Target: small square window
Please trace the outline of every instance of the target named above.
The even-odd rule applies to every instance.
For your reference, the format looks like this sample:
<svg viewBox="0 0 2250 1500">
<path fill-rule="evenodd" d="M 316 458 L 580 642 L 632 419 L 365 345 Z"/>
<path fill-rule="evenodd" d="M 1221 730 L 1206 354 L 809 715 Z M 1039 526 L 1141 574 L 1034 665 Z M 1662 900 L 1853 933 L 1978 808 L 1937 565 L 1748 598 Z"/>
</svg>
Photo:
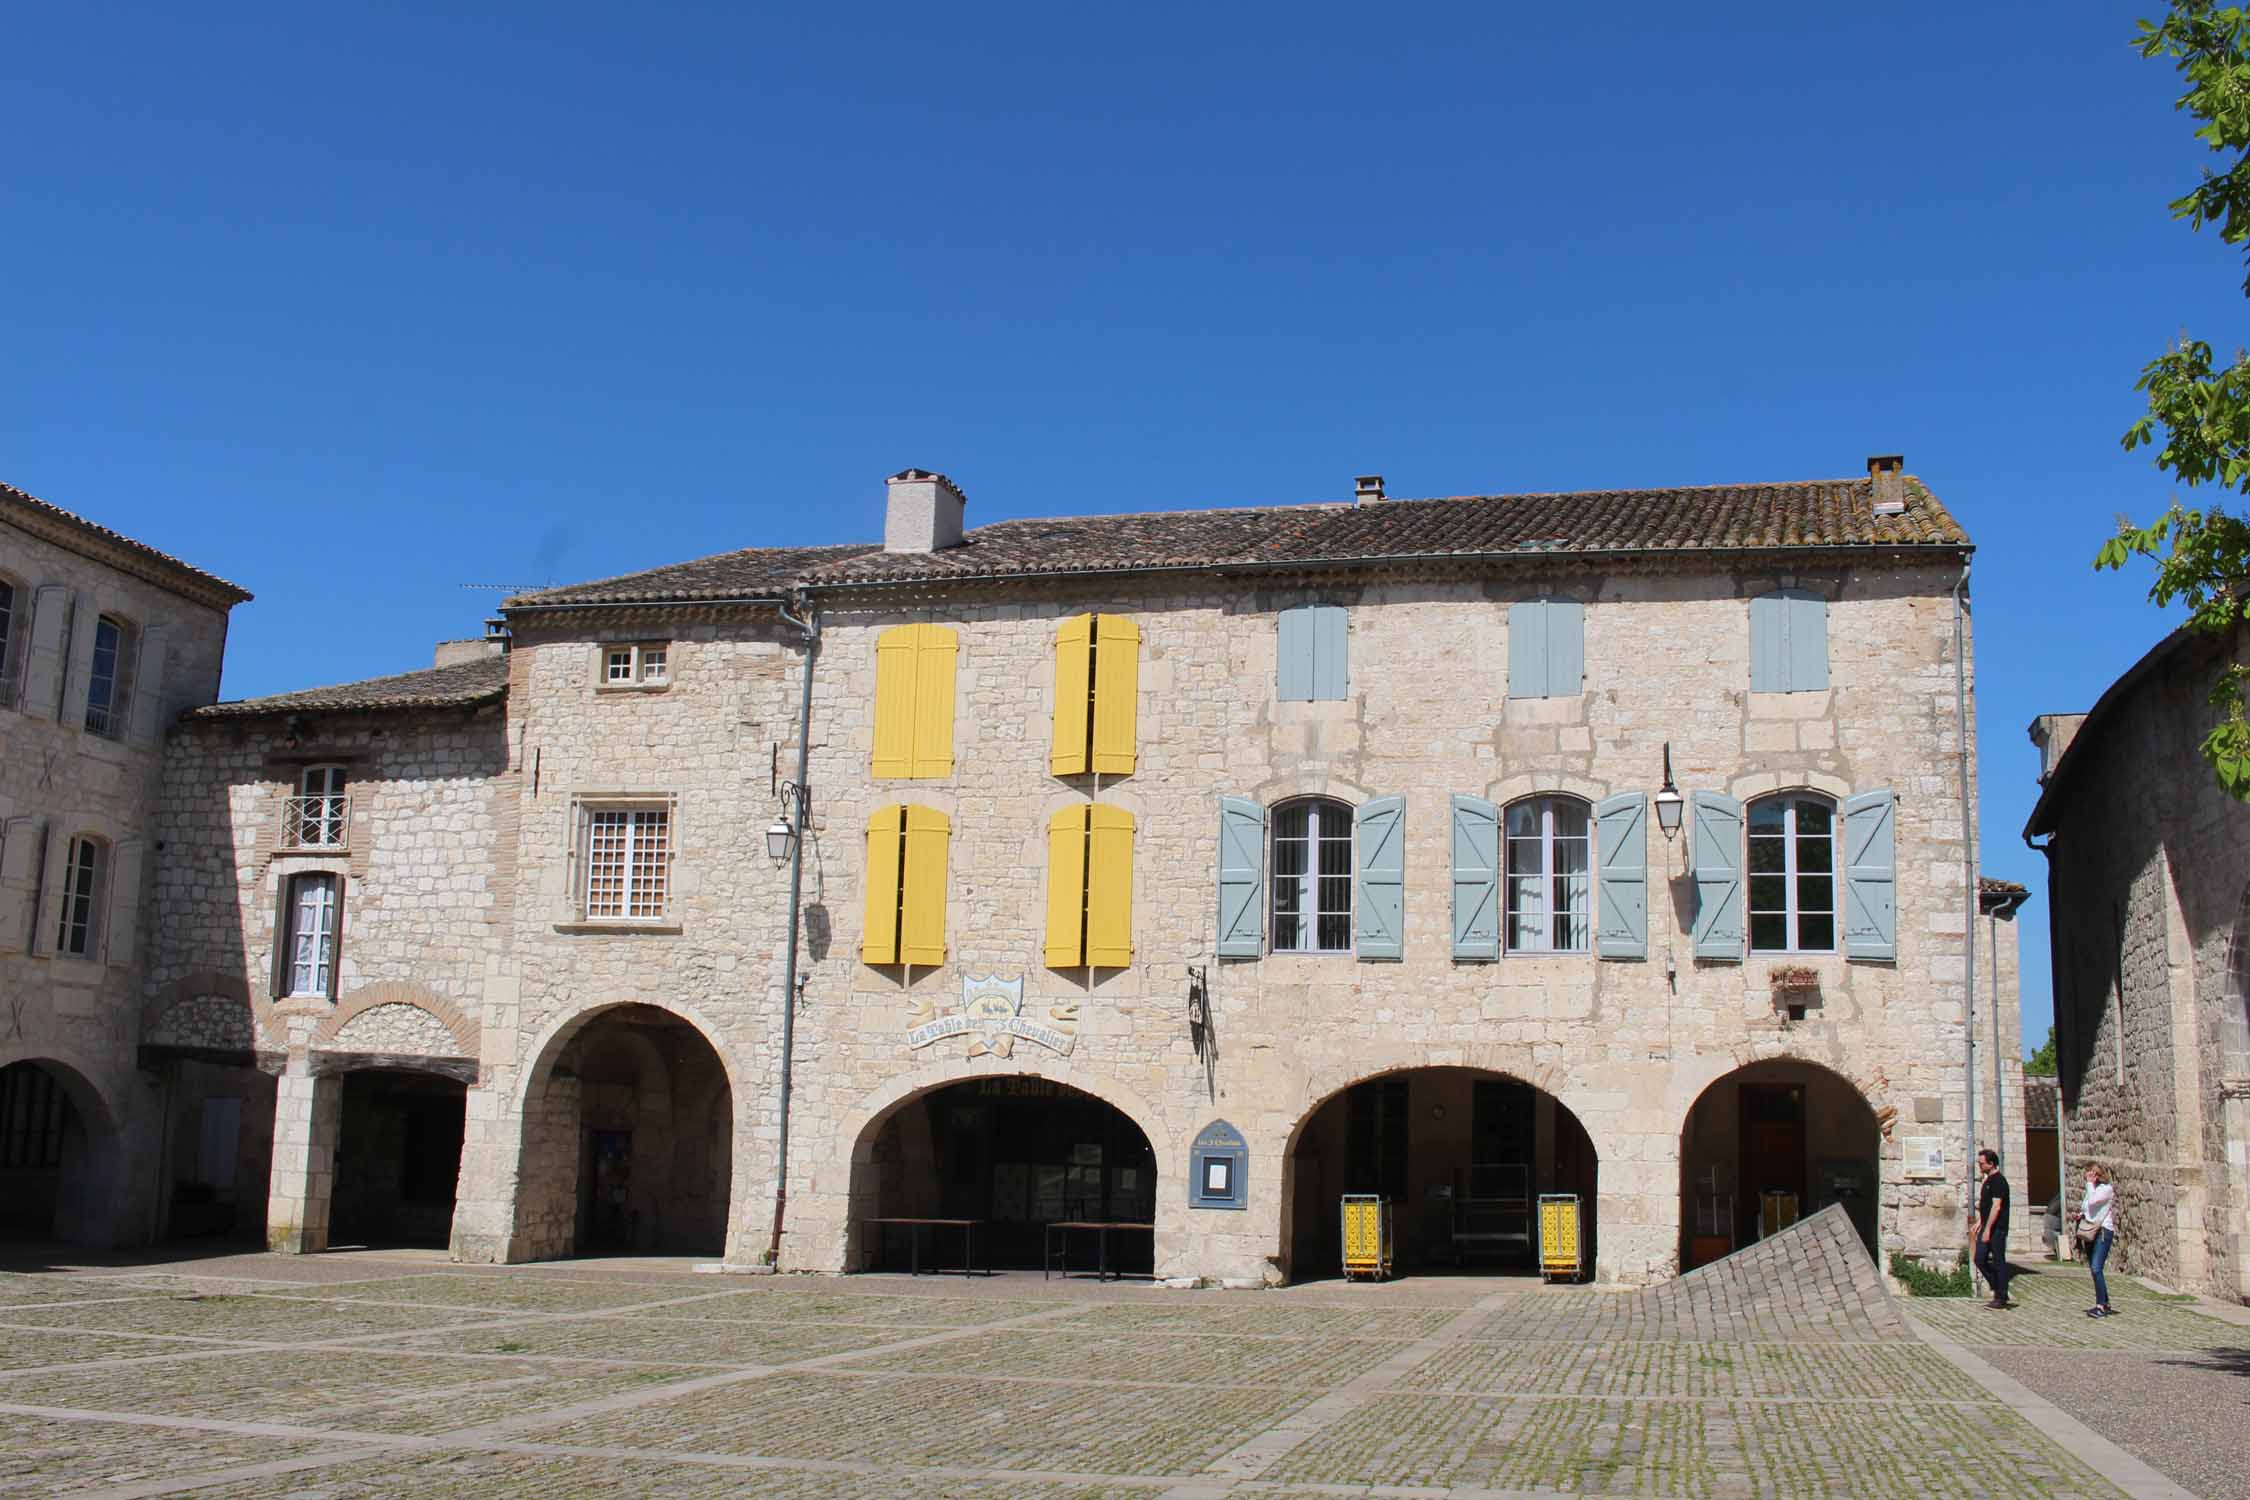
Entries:
<svg viewBox="0 0 2250 1500">
<path fill-rule="evenodd" d="M 606 688 L 661 687 L 668 684 L 668 642 L 653 642 L 604 646 L 600 658 L 599 686 Z"/>
<path fill-rule="evenodd" d="M 634 647 L 624 647 L 607 650 L 605 680 L 614 684 L 629 684 L 635 680 L 634 669 Z"/>
<path fill-rule="evenodd" d="M 640 654 L 640 680 L 649 683 L 665 682 L 667 675 L 667 648 L 660 646 L 642 648 Z"/>
</svg>

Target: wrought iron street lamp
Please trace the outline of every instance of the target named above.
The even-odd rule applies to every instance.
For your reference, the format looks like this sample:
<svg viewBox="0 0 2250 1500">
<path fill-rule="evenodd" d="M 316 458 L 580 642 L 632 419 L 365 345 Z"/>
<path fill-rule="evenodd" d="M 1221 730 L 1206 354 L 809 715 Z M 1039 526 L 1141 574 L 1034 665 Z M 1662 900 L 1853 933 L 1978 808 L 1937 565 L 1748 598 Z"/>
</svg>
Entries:
<svg viewBox="0 0 2250 1500">
<path fill-rule="evenodd" d="M 1654 799 L 1659 827 L 1668 840 L 1677 834 L 1681 826 L 1684 800 L 1673 781 L 1669 741 L 1663 747 L 1664 772 L 1662 784 Z"/>
</svg>

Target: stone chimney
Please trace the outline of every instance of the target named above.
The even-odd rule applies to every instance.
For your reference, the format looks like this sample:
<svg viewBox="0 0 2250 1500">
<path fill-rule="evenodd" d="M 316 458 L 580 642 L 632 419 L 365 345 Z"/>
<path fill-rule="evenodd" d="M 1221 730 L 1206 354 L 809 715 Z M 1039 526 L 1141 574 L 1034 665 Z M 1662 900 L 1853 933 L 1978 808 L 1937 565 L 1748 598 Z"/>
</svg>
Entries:
<svg viewBox="0 0 2250 1500">
<path fill-rule="evenodd" d="M 2040 753 L 2039 783 L 2045 784 L 2088 716 L 2083 713 L 2037 715 L 2029 727 L 2029 737 Z"/>
<path fill-rule="evenodd" d="M 499 656 L 504 653 L 506 643 L 505 638 L 488 637 L 440 641 L 435 646 L 433 667 L 438 668 Z"/>
<path fill-rule="evenodd" d="M 1385 481 L 1382 475 L 1364 475 L 1355 477 L 1355 504 L 1381 501 L 1385 499 Z"/>
<path fill-rule="evenodd" d="M 965 496 L 944 474 L 910 468 L 888 478 L 884 549 L 890 553 L 930 553 L 962 544 Z"/>
<path fill-rule="evenodd" d="M 1894 516 L 1903 514 L 1906 507 L 1903 468 L 1903 455 L 1870 456 L 1866 461 L 1874 496 L 1873 513 L 1877 516 Z"/>
</svg>

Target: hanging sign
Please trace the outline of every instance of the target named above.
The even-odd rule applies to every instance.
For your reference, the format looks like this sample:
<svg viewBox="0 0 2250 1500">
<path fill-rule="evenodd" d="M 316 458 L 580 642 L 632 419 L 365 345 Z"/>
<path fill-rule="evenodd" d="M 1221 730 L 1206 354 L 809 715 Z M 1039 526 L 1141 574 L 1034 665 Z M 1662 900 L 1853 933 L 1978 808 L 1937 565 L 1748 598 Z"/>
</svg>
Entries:
<svg viewBox="0 0 2250 1500">
<path fill-rule="evenodd" d="M 1047 1006 L 1045 1021 L 1023 1016 L 1023 979 L 964 976 L 960 1009 L 940 1014 L 933 1002 L 922 1000 L 910 1020 L 906 1038 L 910 1050 L 917 1050 L 943 1039 L 957 1036 L 969 1038 L 968 1058 L 990 1055 L 1009 1058 L 1018 1039 L 1067 1057 L 1072 1050 L 1077 1036 L 1078 1004 L 1074 1001 L 1060 1001 Z"/>
</svg>

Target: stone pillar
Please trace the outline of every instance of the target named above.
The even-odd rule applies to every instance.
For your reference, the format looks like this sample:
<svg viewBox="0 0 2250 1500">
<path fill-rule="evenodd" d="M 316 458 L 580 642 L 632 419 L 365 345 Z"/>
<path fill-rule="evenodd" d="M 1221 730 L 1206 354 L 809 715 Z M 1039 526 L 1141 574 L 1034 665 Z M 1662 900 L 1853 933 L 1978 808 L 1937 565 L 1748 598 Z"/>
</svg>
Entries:
<svg viewBox="0 0 2250 1500">
<path fill-rule="evenodd" d="M 303 1056 L 295 1055 L 277 1083 L 275 1129 L 267 1215 L 267 1247 L 277 1253 L 319 1253 L 328 1248 L 335 1148 L 340 1126 L 342 1080 L 338 1077 L 313 1077 Z"/>
<path fill-rule="evenodd" d="M 449 1251 L 452 1261 L 471 1263 L 499 1263 L 505 1259 L 515 1213 L 518 1184 L 518 1164 L 523 1143 L 522 1123 L 508 1108 L 509 1079 L 484 1077 L 466 1094 L 463 1148 Z"/>
</svg>

